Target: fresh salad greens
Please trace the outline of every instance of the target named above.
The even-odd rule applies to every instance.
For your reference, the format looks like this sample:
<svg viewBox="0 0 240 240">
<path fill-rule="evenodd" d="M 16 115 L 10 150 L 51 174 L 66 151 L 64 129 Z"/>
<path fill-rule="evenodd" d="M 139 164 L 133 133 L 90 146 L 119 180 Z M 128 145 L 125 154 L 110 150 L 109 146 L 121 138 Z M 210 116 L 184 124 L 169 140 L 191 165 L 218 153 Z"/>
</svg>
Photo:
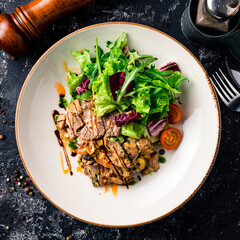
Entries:
<svg viewBox="0 0 240 240">
<path fill-rule="evenodd" d="M 180 93 L 179 86 L 180 82 L 186 79 L 181 76 L 180 69 L 176 63 L 170 63 L 158 70 L 153 63 L 157 58 L 147 55 L 141 55 L 134 49 L 128 50 L 126 37 L 126 33 L 122 33 L 120 37 L 113 43 L 108 41 L 106 45 L 109 51 L 105 53 L 98 44 L 98 40 L 96 40 L 95 51 L 95 57 L 91 58 L 89 50 L 75 51 L 72 53 L 80 65 L 81 73 L 79 74 L 69 71 L 68 74 L 68 86 L 70 90 L 71 97 L 71 101 L 76 100 L 93 99 L 95 107 L 93 112 L 98 116 L 103 116 L 114 111 L 118 111 L 120 113 L 115 117 L 114 122 L 117 126 L 121 126 L 121 135 L 139 139 L 144 133 L 147 126 L 150 126 L 154 134 L 159 131 L 155 129 L 164 124 L 166 120 L 158 122 L 163 119 L 168 115 L 169 105 L 175 101 L 175 95 Z"/>
</svg>

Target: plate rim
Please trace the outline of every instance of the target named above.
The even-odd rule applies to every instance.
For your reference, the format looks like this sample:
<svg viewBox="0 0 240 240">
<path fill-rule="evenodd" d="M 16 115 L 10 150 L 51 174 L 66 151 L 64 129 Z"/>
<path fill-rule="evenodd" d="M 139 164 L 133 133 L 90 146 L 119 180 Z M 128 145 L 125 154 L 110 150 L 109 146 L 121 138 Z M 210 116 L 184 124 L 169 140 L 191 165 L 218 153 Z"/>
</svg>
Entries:
<svg viewBox="0 0 240 240">
<path fill-rule="evenodd" d="M 15 131 L 17 147 L 19 152 L 20 157 L 26 171 L 34 184 L 43 196 L 52 204 L 57 208 L 67 214 L 76 219 L 86 223 L 102 227 L 119 228 L 135 227 L 151 223 L 161 219 L 171 214 L 177 210 L 189 201 L 196 193 L 201 187 L 207 178 L 213 166 L 217 156 L 220 144 L 222 124 L 221 119 L 221 114 L 220 107 L 216 92 L 205 69 L 199 61 L 193 54 L 190 50 L 177 40 L 169 35 L 159 30 L 149 26 L 137 23 L 117 21 L 118 22 L 106 22 L 90 25 L 75 31 L 67 35 L 59 40 L 44 52 L 34 65 L 28 74 L 24 82 L 19 95 L 17 103 L 15 118 Z M 56 204 L 47 196 L 45 194 L 33 179 L 28 169 L 22 154 L 20 144 L 18 130 L 18 122 L 19 110 L 23 94 L 26 86 L 29 81 L 29 79 L 34 71 L 45 56 L 52 50 L 62 42 L 68 38 L 88 29 L 96 28 L 101 26 L 105 26 L 108 25 L 128 25 L 140 27 L 148 29 L 156 32 L 165 36 L 169 38 L 185 49 L 195 60 L 204 72 L 206 76 L 207 81 L 215 102 L 218 113 L 218 136 L 217 143 L 213 158 L 209 167 L 204 177 L 195 190 L 180 204 L 170 211 L 156 218 L 143 222 L 135 224 L 123 225 L 114 225 L 102 224 L 88 221 L 80 218 L 68 212 L 60 207 Z"/>
</svg>

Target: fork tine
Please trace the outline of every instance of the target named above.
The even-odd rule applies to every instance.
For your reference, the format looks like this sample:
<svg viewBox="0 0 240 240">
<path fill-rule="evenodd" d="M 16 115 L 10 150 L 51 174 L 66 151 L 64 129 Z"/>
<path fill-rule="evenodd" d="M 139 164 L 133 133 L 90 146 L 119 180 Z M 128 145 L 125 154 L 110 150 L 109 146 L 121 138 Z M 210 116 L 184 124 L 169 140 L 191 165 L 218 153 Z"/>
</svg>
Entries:
<svg viewBox="0 0 240 240">
<path fill-rule="evenodd" d="M 224 74 L 220 68 L 219 69 L 219 70 L 226 81 L 232 90 L 236 95 L 240 95 L 240 94 L 234 87 L 227 78 Z"/>
<path fill-rule="evenodd" d="M 229 102 L 228 98 L 226 101 L 226 99 L 219 90 L 217 86 L 216 86 L 214 82 L 210 77 L 210 79 L 216 90 L 218 94 L 222 100 L 227 106 L 228 104 L 228 100 Z M 216 82 L 217 83 L 216 77 L 213 75 L 212 75 Z M 219 85 L 221 89 L 222 89 L 220 85 Z"/>
<path fill-rule="evenodd" d="M 225 88 L 226 89 L 225 94 L 225 96 L 226 94 L 227 96 L 226 91 L 228 92 L 228 96 L 231 98 L 234 98 L 235 96 L 235 94 L 230 91 L 229 88 L 229 86 L 228 88 L 222 79 L 223 78 L 219 76 L 218 72 L 215 72 L 215 73 L 218 77 L 222 84 Z"/>
</svg>

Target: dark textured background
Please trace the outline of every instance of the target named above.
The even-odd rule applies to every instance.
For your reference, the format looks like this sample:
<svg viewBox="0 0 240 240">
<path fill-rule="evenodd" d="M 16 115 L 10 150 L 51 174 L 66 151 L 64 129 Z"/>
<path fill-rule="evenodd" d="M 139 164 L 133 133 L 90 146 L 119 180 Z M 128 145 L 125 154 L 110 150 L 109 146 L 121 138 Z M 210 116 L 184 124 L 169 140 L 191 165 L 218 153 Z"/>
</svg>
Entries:
<svg viewBox="0 0 240 240">
<path fill-rule="evenodd" d="M 25 239 L 29 240 L 42 239 L 64 239 L 71 234 L 76 239 L 143 239 L 147 240 L 162 239 L 240 239 L 240 189 L 239 185 L 240 179 L 240 153 L 239 149 L 240 143 L 240 114 L 233 113 L 220 102 L 222 118 L 222 136 L 219 153 L 211 173 L 202 187 L 190 201 L 174 213 L 163 219 L 147 225 L 133 228 L 117 229 L 104 228 L 90 225 L 76 220 L 57 209 L 50 202 L 46 201 L 33 185 L 35 196 L 28 196 L 21 187 L 15 186 L 16 191 L 12 192 L 10 188 L 16 184 L 5 181 L 7 177 L 12 178 L 15 169 L 20 170 L 22 175 L 28 177 L 19 156 L 15 139 L 14 124 L 15 110 L 19 92 L 28 73 L 39 57 L 54 43 L 69 33 L 86 26 L 100 22 L 121 21 L 135 22 L 147 25 L 163 31 L 172 36 L 188 47 L 207 69 L 209 73 L 217 67 L 224 52 L 224 47 L 216 48 L 197 47 L 193 45 L 184 38 L 180 29 L 180 22 L 181 14 L 188 4 L 188 0 L 98 0 L 74 14 L 59 21 L 44 33 L 41 39 L 26 56 L 16 61 L 12 61 L 9 56 L 0 50 L 0 108 L 4 111 L 5 115 L 0 114 L 0 134 L 6 135 L 6 140 L 0 142 L 0 239 Z M 31 0 L 0 0 L 0 9 L 1 13 L 11 13 L 18 6 L 28 3 Z M 20 219 L 21 215 L 26 216 L 25 220 Z M 1 122 L 7 120 L 6 125 Z M 8 231 L 5 226 L 9 226 Z"/>
</svg>

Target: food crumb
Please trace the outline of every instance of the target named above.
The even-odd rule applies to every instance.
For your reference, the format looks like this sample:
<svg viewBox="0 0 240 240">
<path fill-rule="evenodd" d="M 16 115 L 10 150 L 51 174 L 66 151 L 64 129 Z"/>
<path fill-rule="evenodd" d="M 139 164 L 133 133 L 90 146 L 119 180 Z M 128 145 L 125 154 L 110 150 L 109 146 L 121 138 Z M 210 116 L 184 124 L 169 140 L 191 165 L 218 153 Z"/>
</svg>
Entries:
<svg viewBox="0 0 240 240">
<path fill-rule="evenodd" d="M 71 235 L 67 237 L 66 240 L 73 240 L 73 236 Z"/>
<path fill-rule="evenodd" d="M 5 138 L 5 136 L 1 134 L 0 136 L 0 140 L 4 140 Z"/>
<path fill-rule="evenodd" d="M 8 215 L 8 214 L 4 212 L 2 215 L 3 217 L 7 217 Z"/>
</svg>

